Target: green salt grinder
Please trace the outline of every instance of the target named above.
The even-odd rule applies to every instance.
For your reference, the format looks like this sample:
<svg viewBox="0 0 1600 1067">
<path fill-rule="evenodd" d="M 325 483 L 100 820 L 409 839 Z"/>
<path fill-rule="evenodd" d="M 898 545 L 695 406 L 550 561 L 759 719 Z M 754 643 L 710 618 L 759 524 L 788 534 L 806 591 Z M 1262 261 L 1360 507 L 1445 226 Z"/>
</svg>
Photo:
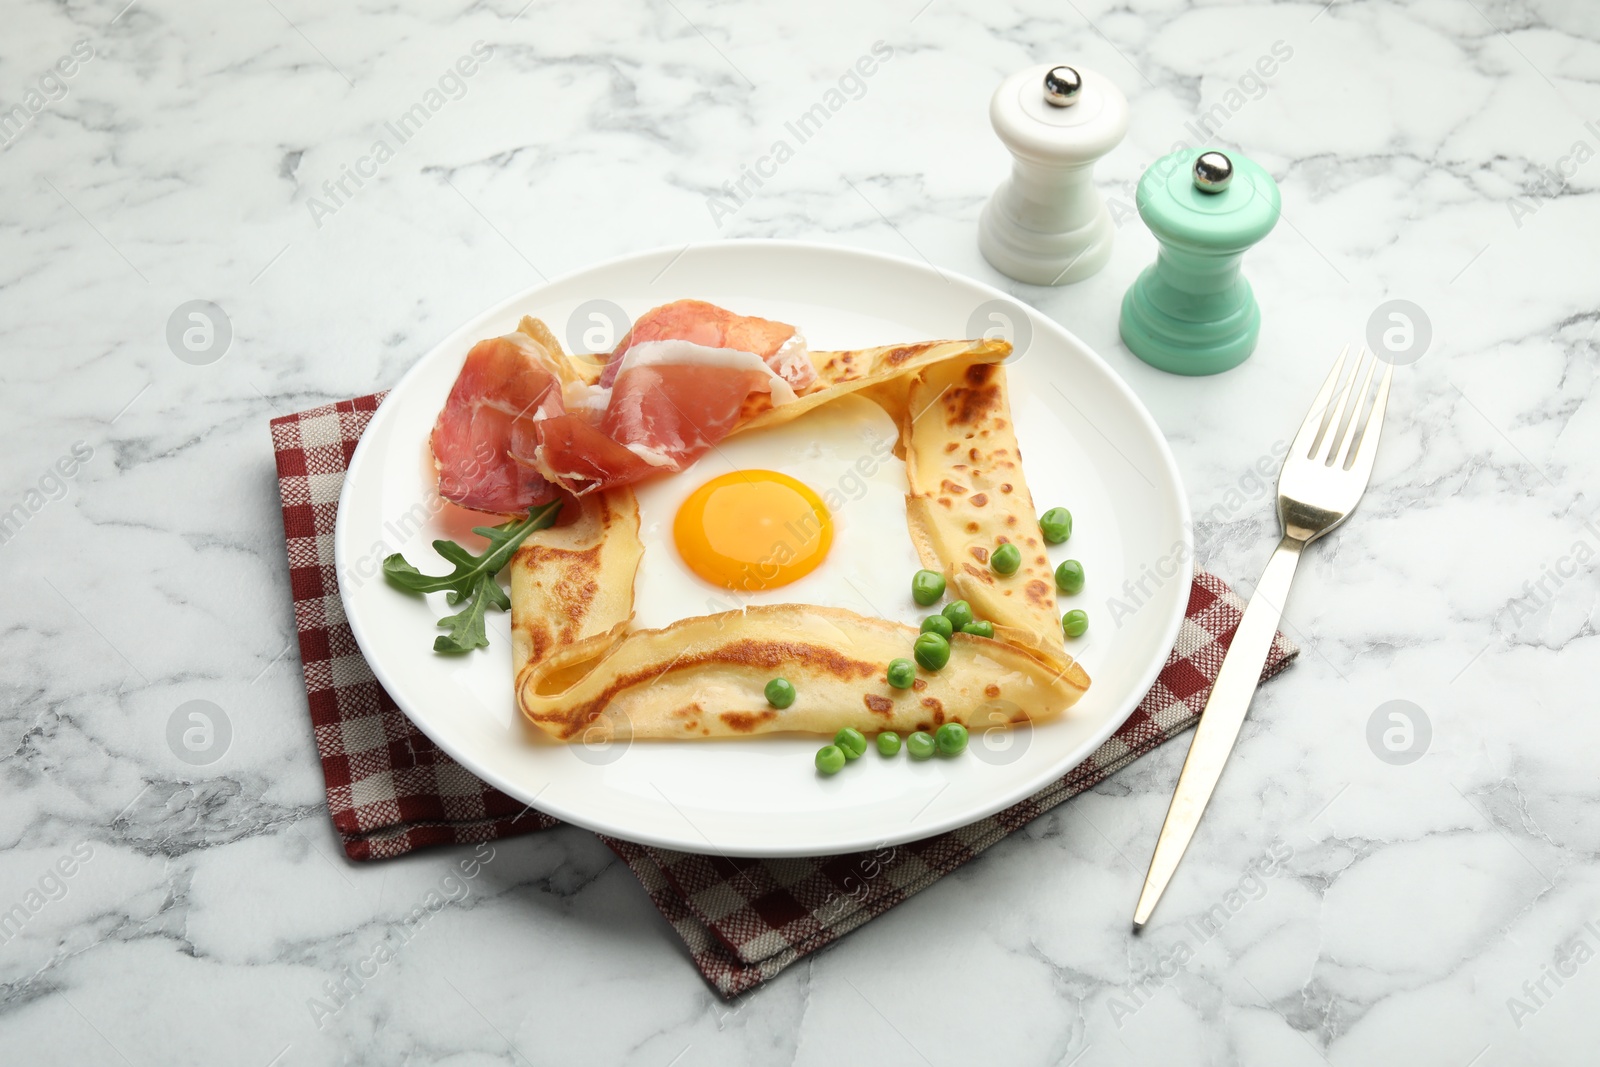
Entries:
<svg viewBox="0 0 1600 1067">
<path fill-rule="evenodd" d="M 1242 155 L 1207 149 L 1184 149 L 1156 160 L 1139 181 L 1136 200 L 1140 215 L 1161 243 L 1157 258 L 1129 288 L 1122 303 L 1120 333 L 1128 348 L 1147 363 L 1171 373 L 1205 376 L 1231 369 L 1251 355 L 1260 331 L 1260 312 L 1251 287 L 1239 271 L 1243 253 L 1268 234 L 1279 218 L 1280 193 L 1273 179 L 1258 165 Z"/>
</svg>

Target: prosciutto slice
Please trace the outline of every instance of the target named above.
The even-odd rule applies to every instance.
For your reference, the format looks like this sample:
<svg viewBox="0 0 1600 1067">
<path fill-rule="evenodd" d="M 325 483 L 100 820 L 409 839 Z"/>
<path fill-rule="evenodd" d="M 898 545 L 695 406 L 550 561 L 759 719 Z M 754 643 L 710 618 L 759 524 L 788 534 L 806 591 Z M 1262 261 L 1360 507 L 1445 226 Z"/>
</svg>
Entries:
<svg viewBox="0 0 1600 1067">
<path fill-rule="evenodd" d="M 806 356 L 804 342 L 794 326 L 753 316 L 742 316 L 703 301 L 681 300 L 652 309 L 640 317 L 620 342 L 604 368 L 600 382 L 604 388 L 613 385 L 626 352 L 634 346 L 655 341 L 679 340 L 710 348 L 724 348 L 755 353 L 796 390 L 804 390 L 815 381 L 815 372 Z"/>
<path fill-rule="evenodd" d="M 518 455 L 520 461 L 535 466 L 549 481 L 574 494 L 630 483 L 656 473 L 683 469 L 725 437 L 738 425 L 747 398 L 755 393 L 770 393 L 776 405 L 794 400 L 794 390 L 755 353 L 730 349 L 710 348 L 684 341 L 656 341 L 634 345 L 619 363 L 604 408 L 586 433 L 578 416 L 538 423 L 538 448 L 533 456 Z"/>
<path fill-rule="evenodd" d="M 532 449 L 538 440 L 535 428 L 540 421 L 563 413 L 563 380 L 543 348 L 527 338 L 516 334 L 478 342 L 470 352 L 431 433 L 431 445 L 438 473 L 440 496 L 465 508 L 508 515 L 551 500 L 555 490 L 536 468 L 519 464 L 511 458 L 517 452 Z"/>
<path fill-rule="evenodd" d="M 801 337 L 791 325 L 741 316 L 701 301 L 679 301 L 643 315 L 608 360 L 597 383 L 565 355 L 543 325 L 525 319 L 521 333 L 482 342 L 472 349 L 435 426 L 432 441 L 442 497 L 467 508 L 510 515 L 551 499 L 558 489 L 577 495 L 633 483 L 659 473 L 683 469 L 737 428 L 750 409 L 747 400 L 760 393 L 764 409 L 788 403 L 817 379 Z"/>
<path fill-rule="evenodd" d="M 658 468 L 578 415 L 566 414 L 538 422 L 534 447 L 514 456 L 515 462 L 537 472 L 548 470 L 554 482 L 577 494 L 600 488 L 633 483 L 655 473 Z"/>
</svg>

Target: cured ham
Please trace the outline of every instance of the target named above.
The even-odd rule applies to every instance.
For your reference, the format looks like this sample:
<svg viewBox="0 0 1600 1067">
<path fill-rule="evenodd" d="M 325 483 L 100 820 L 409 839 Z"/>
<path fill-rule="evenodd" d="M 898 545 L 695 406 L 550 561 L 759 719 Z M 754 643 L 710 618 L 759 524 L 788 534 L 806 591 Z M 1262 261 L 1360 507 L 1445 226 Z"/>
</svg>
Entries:
<svg viewBox="0 0 1600 1067">
<path fill-rule="evenodd" d="M 471 350 L 431 437 L 442 496 L 466 508 L 510 515 L 551 499 L 557 489 L 576 495 L 633 483 L 658 473 L 683 469 L 738 427 L 751 413 L 751 398 L 759 395 L 761 411 L 789 403 L 817 378 L 798 332 L 788 324 L 741 316 L 701 301 L 682 301 L 655 309 L 640 319 L 607 361 L 599 380 L 562 352 L 554 336 L 537 320 L 525 319 L 516 334 L 481 342 Z"/>
<path fill-rule="evenodd" d="M 435 425 L 430 441 L 438 472 L 440 496 L 460 506 L 479 511 L 510 514 L 550 500 L 555 490 L 536 468 L 516 463 L 511 456 L 535 447 L 537 422 L 564 413 L 562 376 L 541 345 L 526 336 L 517 334 L 480 341 L 469 353 Z"/>
<path fill-rule="evenodd" d="M 682 470 L 735 429 L 744 414 L 746 400 L 754 394 L 769 394 L 774 406 L 795 400 L 793 389 L 756 353 L 725 348 L 711 348 L 685 341 L 655 341 L 634 344 L 618 362 L 612 385 L 592 387 L 604 400 L 604 407 L 589 402 L 580 413 L 541 421 L 534 426 L 538 444 L 532 454 L 514 448 L 517 462 L 535 467 L 548 481 L 574 494 L 631 483 L 659 472 Z"/>
<path fill-rule="evenodd" d="M 805 353 L 804 341 L 794 326 L 753 316 L 742 316 L 703 301 L 681 300 L 652 309 L 640 317 L 620 342 L 603 370 L 600 384 L 608 388 L 615 381 L 624 357 L 631 347 L 651 342 L 677 340 L 709 348 L 730 349 L 753 353 L 759 356 L 796 391 L 804 390 L 815 381 L 815 372 Z"/>
<path fill-rule="evenodd" d="M 657 467 L 579 415 L 567 414 L 543 420 L 538 424 L 534 447 L 512 457 L 516 463 L 536 472 L 544 480 L 544 471 L 550 471 L 549 480 L 577 494 L 596 488 L 631 484 L 656 472 Z"/>
</svg>

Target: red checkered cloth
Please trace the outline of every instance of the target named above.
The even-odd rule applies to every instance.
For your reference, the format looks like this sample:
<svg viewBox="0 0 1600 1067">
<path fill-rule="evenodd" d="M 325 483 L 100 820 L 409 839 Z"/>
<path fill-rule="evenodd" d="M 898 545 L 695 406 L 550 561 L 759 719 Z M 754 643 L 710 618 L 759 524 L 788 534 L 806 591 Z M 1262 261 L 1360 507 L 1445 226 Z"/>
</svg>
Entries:
<svg viewBox="0 0 1600 1067">
<path fill-rule="evenodd" d="M 748 990 L 933 883 L 1058 804 L 1098 782 L 1196 723 L 1245 604 L 1219 578 L 1197 570 L 1177 643 L 1156 683 L 1124 726 L 1078 768 L 1035 795 L 973 825 L 917 842 L 849 855 L 776 860 L 736 859 L 670 851 L 601 836 L 641 880 L 653 901 L 684 941 L 701 974 L 726 998 Z M 351 860 L 395 857 L 427 845 L 477 842 L 548 828 L 557 822 L 481 782 L 434 745 L 399 709 L 370 672 L 344 616 L 335 575 L 333 541 L 336 507 L 348 462 L 383 393 L 276 418 L 271 424 L 282 500 L 294 608 L 311 717 L 325 776 L 329 812 Z M 1284 668 L 1299 652 L 1280 632 L 1263 673 L 1263 680 Z"/>
</svg>

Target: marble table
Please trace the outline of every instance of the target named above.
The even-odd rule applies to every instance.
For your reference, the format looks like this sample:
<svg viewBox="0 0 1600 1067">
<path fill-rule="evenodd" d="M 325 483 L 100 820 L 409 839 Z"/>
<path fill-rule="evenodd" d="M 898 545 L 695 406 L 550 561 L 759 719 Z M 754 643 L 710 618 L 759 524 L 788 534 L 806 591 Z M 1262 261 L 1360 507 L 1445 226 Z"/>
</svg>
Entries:
<svg viewBox="0 0 1600 1067">
<path fill-rule="evenodd" d="M 1594 713 L 1597 524 L 1596 285 L 1600 264 L 1600 14 L 1579 0 L 1236 4 L 909 0 L 881 5 L 537 0 L 359 5 L 17 0 L 0 19 L 0 374 L 3 776 L 0 841 L 0 1059 L 29 1064 L 601 1063 L 1436 1064 L 1452 1067 L 1590 1062 L 1600 1031 L 1600 727 Z M 1173 443 L 1192 500 L 1202 563 L 1246 589 L 1277 535 L 1258 461 L 1286 439 L 1337 350 L 1408 300 L 1422 356 L 1400 371 L 1372 490 L 1352 523 L 1309 554 L 1287 613 L 1301 661 L 1261 692 L 1209 817 L 1150 929 L 1132 938 L 1128 917 L 1186 745 L 1170 744 L 860 931 L 732 1005 L 712 994 L 626 868 L 588 833 L 568 828 L 498 844 L 484 869 L 332 1020 L 308 1010 L 328 979 L 379 941 L 471 850 L 439 850 L 363 867 L 345 862 L 328 822 L 301 689 L 267 419 L 387 386 L 459 321 L 529 284 L 642 248 L 751 236 L 797 237 L 892 252 L 994 282 L 1081 335 L 1132 383 Z M 1116 339 L 1116 302 L 1155 248 L 1131 207 L 1140 169 L 1181 140 L 1247 149 L 1282 185 L 1284 221 L 1246 260 L 1266 319 L 1259 353 L 1226 376 L 1186 381 L 1144 367 Z M 1010 284 L 979 257 L 975 220 L 1010 161 L 987 127 L 988 94 L 1014 68 L 1074 58 L 1114 78 L 1134 107 L 1131 135 L 1096 171 L 1122 227 L 1110 266 L 1083 284 L 1048 290 Z M 195 767 L 167 732 L 175 710 L 192 699 L 221 707 L 230 727 L 222 759 Z M 221 309 L 216 335 L 182 339 L 193 300 Z M 801 141 L 786 126 L 834 91 L 840 104 Z M 872 78 L 840 80 L 877 47 Z"/>
</svg>

